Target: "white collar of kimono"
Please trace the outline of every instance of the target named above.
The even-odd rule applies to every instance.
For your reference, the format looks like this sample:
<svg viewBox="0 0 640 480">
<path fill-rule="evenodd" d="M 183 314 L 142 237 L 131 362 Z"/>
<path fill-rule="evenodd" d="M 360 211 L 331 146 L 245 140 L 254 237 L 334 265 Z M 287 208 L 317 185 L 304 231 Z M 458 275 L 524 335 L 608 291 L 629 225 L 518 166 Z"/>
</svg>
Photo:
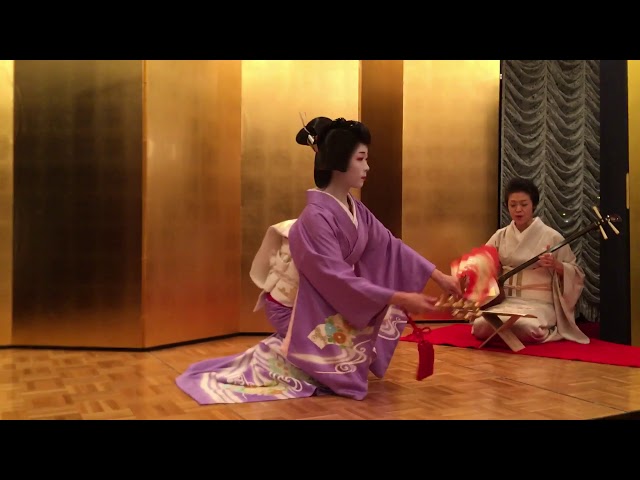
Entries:
<svg viewBox="0 0 640 480">
<path fill-rule="evenodd" d="M 511 225 L 513 232 L 518 240 L 520 240 L 534 227 L 538 225 L 536 224 L 542 221 L 540 219 L 539 217 L 535 217 L 532 222 L 525 230 L 521 232 L 515 225 L 515 222 L 511 221 Z"/>
<path fill-rule="evenodd" d="M 351 210 L 342 202 L 332 195 L 322 190 L 318 189 L 312 189 L 312 191 L 316 191 L 324 194 L 330 197 L 337 202 L 348 215 L 356 227 L 358 226 L 358 222 L 355 205 L 353 198 L 349 194 L 350 200 L 350 206 Z"/>
</svg>

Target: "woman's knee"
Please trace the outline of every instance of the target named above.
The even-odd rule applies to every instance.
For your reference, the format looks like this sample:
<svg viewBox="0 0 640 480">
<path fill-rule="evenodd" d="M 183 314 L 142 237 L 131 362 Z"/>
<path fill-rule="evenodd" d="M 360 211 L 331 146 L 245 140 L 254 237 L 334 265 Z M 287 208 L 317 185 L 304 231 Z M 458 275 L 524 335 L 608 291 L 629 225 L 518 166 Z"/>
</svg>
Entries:
<svg viewBox="0 0 640 480">
<path fill-rule="evenodd" d="M 550 328 L 537 325 L 524 324 L 520 325 L 515 325 L 513 330 L 517 337 L 524 343 L 542 343 L 549 336 L 550 332 Z"/>
</svg>

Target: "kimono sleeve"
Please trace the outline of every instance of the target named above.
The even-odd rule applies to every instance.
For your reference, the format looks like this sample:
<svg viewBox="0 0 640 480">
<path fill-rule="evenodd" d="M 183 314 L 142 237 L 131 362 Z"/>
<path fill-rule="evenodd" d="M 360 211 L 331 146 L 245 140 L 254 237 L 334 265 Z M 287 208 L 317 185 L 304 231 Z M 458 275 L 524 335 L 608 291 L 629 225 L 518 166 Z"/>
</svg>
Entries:
<svg viewBox="0 0 640 480">
<path fill-rule="evenodd" d="M 505 233 L 505 229 L 501 228 L 496 231 L 490 238 L 486 243 L 485 245 L 494 247 L 497 249 L 499 249 L 501 241 L 503 238 Z"/>
<path fill-rule="evenodd" d="M 562 263 L 564 272 L 562 278 L 554 273 L 554 285 L 562 295 L 564 301 L 567 307 L 572 308 L 576 305 L 584 287 L 585 274 L 582 268 L 578 264 L 577 259 L 573 251 L 569 245 L 565 245 L 554 253 L 556 259 Z M 563 240 L 562 236 L 558 235 L 554 243 L 558 243 Z"/>
<path fill-rule="evenodd" d="M 355 327 L 361 329 L 367 326 L 389 303 L 395 291 L 375 284 L 365 278 L 356 275 L 352 266 L 344 260 L 336 234 L 322 214 L 303 215 L 293 228 L 290 237 L 291 253 L 300 275 L 304 277 L 323 299 Z"/>
<path fill-rule="evenodd" d="M 583 290 L 584 286 L 585 273 L 582 268 L 578 265 L 576 257 L 569 245 L 565 245 L 554 253 L 555 257 L 563 264 L 563 274 L 561 278 L 556 271 L 553 275 L 552 288 L 552 292 L 557 321 L 558 330 L 562 337 L 582 344 L 586 344 L 590 343 L 589 337 L 582 332 L 575 322 L 575 308 Z M 562 238 L 559 234 L 553 240 L 553 244 L 562 241 Z"/>
</svg>

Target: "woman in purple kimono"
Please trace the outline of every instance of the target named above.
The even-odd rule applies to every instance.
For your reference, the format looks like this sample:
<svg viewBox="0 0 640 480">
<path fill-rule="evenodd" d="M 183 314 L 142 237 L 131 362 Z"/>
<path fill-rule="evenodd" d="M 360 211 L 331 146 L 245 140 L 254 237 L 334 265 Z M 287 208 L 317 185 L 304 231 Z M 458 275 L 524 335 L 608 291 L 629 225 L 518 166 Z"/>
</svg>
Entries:
<svg viewBox="0 0 640 480">
<path fill-rule="evenodd" d="M 381 379 L 387 369 L 407 320 L 405 312 L 418 314 L 435 309 L 434 300 L 422 293 L 430 278 L 447 294 L 462 295 L 456 278 L 444 274 L 431 263 L 390 233 L 361 202 L 351 196 L 349 190 L 363 186 L 369 171 L 368 152 L 371 136 L 365 125 L 359 122 L 320 117 L 311 121 L 296 136 L 297 143 L 311 146 L 315 152 L 314 178 L 317 188 L 307 191 L 307 204 L 298 219 L 286 221 L 270 227 L 252 266 L 251 278 L 262 289 L 256 309 L 263 307 L 276 332 L 244 353 L 200 362 L 189 367 L 177 380 L 178 386 L 200 404 L 235 403 L 306 397 L 319 394 L 333 394 L 359 400 L 367 396 L 369 371 Z"/>
</svg>

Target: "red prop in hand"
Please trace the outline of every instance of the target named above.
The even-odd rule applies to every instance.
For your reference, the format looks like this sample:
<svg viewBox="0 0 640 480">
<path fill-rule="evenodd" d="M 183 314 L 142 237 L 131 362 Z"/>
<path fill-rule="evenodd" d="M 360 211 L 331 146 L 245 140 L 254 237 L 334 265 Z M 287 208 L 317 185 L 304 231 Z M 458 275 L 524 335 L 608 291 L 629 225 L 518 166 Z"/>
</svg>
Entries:
<svg viewBox="0 0 640 480">
<path fill-rule="evenodd" d="M 466 277 L 467 281 L 463 294 L 464 299 L 469 300 L 483 304 L 486 300 L 496 296 L 499 293 L 496 280 L 500 272 L 500 262 L 498 253 L 496 247 L 485 245 L 484 246 L 472 249 L 470 253 L 466 254 L 451 264 L 452 275 L 457 278 L 461 279 Z"/>
</svg>

